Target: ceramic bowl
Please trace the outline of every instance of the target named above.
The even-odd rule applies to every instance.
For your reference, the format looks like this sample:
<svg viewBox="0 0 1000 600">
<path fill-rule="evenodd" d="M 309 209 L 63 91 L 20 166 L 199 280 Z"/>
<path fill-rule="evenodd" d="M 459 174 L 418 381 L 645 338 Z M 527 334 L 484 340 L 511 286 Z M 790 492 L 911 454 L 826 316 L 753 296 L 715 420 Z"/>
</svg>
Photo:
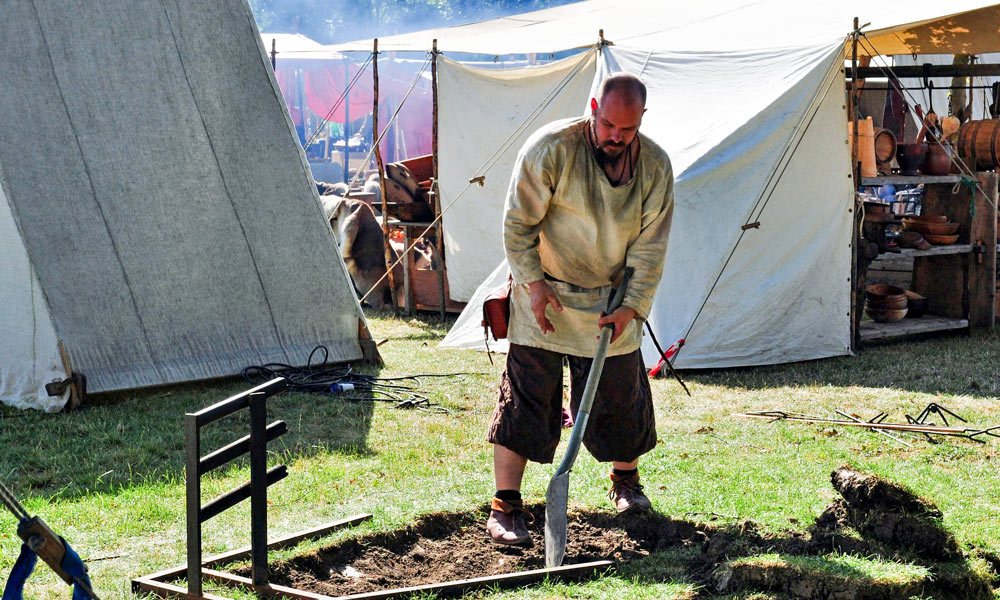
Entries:
<svg viewBox="0 0 1000 600">
<path fill-rule="evenodd" d="M 938 223 L 914 221 L 908 221 L 904 220 L 904 228 L 908 230 L 915 231 L 923 234 L 944 235 L 951 235 L 957 233 L 960 227 L 960 223 Z"/>
<path fill-rule="evenodd" d="M 905 297 L 906 290 L 903 288 L 886 284 L 873 284 L 865 287 L 865 293 L 866 299 L 877 301 L 889 297 Z"/>
<path fill-rule="evenodd" d="M 951 235 L 944 235 L 924 234 L 924 239 L 932 244 L 939 245 L 947 245 L 955 243 L 959 237 L 957 234 Z"/>
<path fill-rule="evenodd" d="M 866 299 L 866 307 L 875 310 L 889 310 L 907 308 L 907 299 L 905 295 L 897 297 L 898 296 L 885 297 L 878 300 Z"/>
<path fill-rule="evenodd" d="M 866 313 L 873 321 L 881 323 L 891 323 L 896 322 L 904 318 L 908 312 L 906 308 L 898 309 L 886 309 L 882 310 L 870 308 L 866 306 L 865 311 Z"/>
<path fill-rule="evenodd" d="M 913 215 L 904 217 L 904 220 L 907 220 L 919 222 L 946 223 L 948 222 L 948 217 L 945 215 Z"/>
<path fill-rule="evenodd" d="M 928 148 L 927 143 L 906 143 L 904 144 L 897 144 L 897 151 L 896 156 L 902 175 L 917 175 L 920 168 L 924 163 Z"/>
<path fill-rule="evenodd" d="M 908 290 L 906 291 L 907 301 L 907 309 L 906 318 L 918 318 L 925 315 L 927 301 L 925 297 L 913 291 Z"/>
</svg>

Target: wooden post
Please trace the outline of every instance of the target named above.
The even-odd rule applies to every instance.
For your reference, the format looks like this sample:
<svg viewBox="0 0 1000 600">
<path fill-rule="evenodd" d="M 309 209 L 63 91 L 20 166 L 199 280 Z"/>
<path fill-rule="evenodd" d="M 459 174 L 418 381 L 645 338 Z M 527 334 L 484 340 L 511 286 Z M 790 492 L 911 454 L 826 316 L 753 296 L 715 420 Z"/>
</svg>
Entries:
<svg viewBox="0 0 1000 600">
<path fill-rule="evenodd" d="M 272 67 L 273 71 L 276 67 L 276 53 L 277 55 L 276 46 L 276 38 L 272 38 L 272 47 L 270 55 Z"/>
<path fill-rule="evenodd" d="M 344 129 L 343 133 L 344 145 L 344 150 L 343 155 L 344 159 L 343 172 L 343 183 L 349 183 L 349 177 L 350 151 L 349 147 L 350 131 L 350 101 L 349 97 L 350 93 L 350 77 L 349 73 L 350 67 L 350 63 L 346 57 L 344 59 L 345 78 L 344 119 Z"/>
<path fill-rule="evenodd" d="M 856 351 L 859 341 L 859 328 L 861 316 L 861 310 L 858 305 L 859 299 L 864 297 L 858 293 L 863 284 L 859 267 L 859 245 L 861 241 L 859 233 L 859 225 L 862 220 L 858 210 L 857 191 L 857 185 L 860 171 L 857 160 L 858 142 L 858 128 L 855 91 L 857 84 L 857 57 L 859 20 L 856 16 L 853 21 L 854 28 L 852 35 L 852 85 L 848 103 L 848 119 L 853 122 L 851 153 L 851 173 L 847 175 L 851 180 L 854 202 L 852 208 L 852 226 L 850 299 L 851 303 L 850 318 L 851 352 Z"/>
<path fill-rule="evenodd" d="M 445 259 L 443 235 L 443 224 L 441 218 L 441 199 L 439 185 L 438 136 L 438 95 L 437 62 L 438 57 L 437 40 L 434 38 L 432 48 L 432 60 L 431 64 L 432 74 L 432 163 L 433 175 L 431 185 L 431 191 L 433 195 L 434 212 L 436 225 L 436 252 L 438 256 L 438 281 L 440 304 L 440 319 L 445 319 L 447 300 L 445 290 Z"/>
<path fill-rule="evenodd" d="M 974 202 L 975 214 L 970 216 L 969 232 L 969 242 L 973 247 L 974 252 L 969 256 L 969 273 L 968 282 L 969 304 L 968 320 L 971 328 L 994 328 L 996 313 L 995 309 L 996 293 L 996 256 L 997 252 L 996 235 L 997 214 L 994 206 L 997 200 L 998 177 L 996 173 L 980 172 L 978 176 L 978 183 L 984 192 L 970 190 L 966 196 L 971 195 L 970 202 Z"/>
<path fill-rule="evenodd" d="M 250 440 L 251 528 L 251 546 L 252 580 L 254 586 L 266 586 L 269 580 L 267 557 L 267 436 L 266 394 L 252 392 L 249 397 L 250 427 Z"/>
<path fill-rule="evenodd" d="M 187 590 L 189 595 L 193 597 L 200 597 L 202 593 L 201 560 L 201 510 L 200 461 L 200 431 L 197 414 L 185 414 L 185 456 L 186 500 Z"/>
<path fill-rule="evenodd" d="M 384 240 L 384 253 L 392 304 L 394 313 L 398 315 L 398 305 L 395 279 L 392 266 L 394 262 L 388 225 L 388 218 L 386 196 L 386 184 L 384 165 L 378 141 L 379 133 L 378 119 L 379 115 L 379 86 L 378 63 L 378 38 L 373 41 L 373 93 L 374 97 L 373 104 L 373 117 L 372 140 L 380 182 L 381 221 Z"/>
</svg>

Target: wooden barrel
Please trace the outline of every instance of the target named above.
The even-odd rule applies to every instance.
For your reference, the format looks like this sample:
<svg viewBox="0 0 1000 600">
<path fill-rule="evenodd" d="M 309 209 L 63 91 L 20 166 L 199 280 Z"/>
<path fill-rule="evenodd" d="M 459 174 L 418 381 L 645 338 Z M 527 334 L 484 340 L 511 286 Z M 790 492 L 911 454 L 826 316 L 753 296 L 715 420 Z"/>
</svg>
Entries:
<svg viewBox="0 0 1000 600">
<path fill-rule="evenodd" d="M 976 158 L 976 170 L 989 170 L 1000 166 L 1000 120 L 973 120 L 961 126 L 958 135 L 958 151 L 960 156 L 965 159 Z"/>
<path fill-rule="evenodd" d="M 895 158 L 897 146 L 897 141 L 892 131 L 883 128 L 879 128 L 874 130 L 874 147 L 876 162 L 880 165 L 884 165 L 889 163 Z"/>
</svg>

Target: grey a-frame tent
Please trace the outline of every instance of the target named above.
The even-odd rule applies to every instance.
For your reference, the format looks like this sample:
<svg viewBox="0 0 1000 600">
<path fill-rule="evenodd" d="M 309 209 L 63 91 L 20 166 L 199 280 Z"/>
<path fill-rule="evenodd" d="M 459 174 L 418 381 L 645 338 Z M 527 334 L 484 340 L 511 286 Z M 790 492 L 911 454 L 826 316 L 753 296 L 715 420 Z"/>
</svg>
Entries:
<svg viewBox="0 0 1000 600">
<path fill-rule="evenodd" d="M 248 365 L 276 361 L 303 365 L 314 346 L 326 345 L 331 362 L 360 360 L 367 326 L 315 191 L 246 0 L 214 0 L 192 3 L 163 0 L 127 0 L 96 2 L 10 0 L 0 3 L 0 225 L 0 306 L 0 402 L 59 411 L 67 398 L 47 396 L 44 383 L 66 377 L 67 366 L 87 377 L 88 390 L 97 392 L 232 375 Z"/>
</svg>

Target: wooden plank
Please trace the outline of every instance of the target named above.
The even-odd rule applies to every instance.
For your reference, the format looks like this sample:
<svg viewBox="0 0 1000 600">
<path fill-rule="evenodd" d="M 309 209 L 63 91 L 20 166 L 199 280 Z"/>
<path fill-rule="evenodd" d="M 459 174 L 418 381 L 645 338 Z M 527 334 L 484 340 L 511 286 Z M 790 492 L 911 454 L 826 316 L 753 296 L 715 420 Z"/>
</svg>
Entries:
<svg viewBox="0 0 1000 600">
<path fill-rule="evenodd" d="M 922 183 L 956 183 L 961 180 L 961 175 L 955 175 L 933 176 L 924 175 L 910 176 L 895 175 L 891 176 L 871 177 L 861 178 L 861 186 L 879 186 L 889 184 L 895 185 L 908 184 L 914 185 Z"/>
<path fill-rule="evenodd" d="M 967 243 L 956 243 L 956 244 L 933 246 L 925 250 L 921 250 L 914 248 L 901 248 L 898 253 L 886 253 L 880 254 L 877 260 L 893 260 L 894 257 L 900 259 L 912 258 L 920 256 L 940 256 L 954 254 L 967 254 L 972 251 L 972 246 Z"/>
<path fill-rule="evenodd" d="M 869 271 L 873 270 L 894 271 L 903 271 L 910 272 L 913 268 L 913 256 L 890 253 L 882 254 L 869 265 Z"/>
<path fill-rule="evenodd" d="M 63 340 L 58 340 L 58 347 L 66 376 L 70 382 L 70 394 L 67 407 L 69 411 L 80 407 L 84 399 L 83 397 L 84 391 L 78 383 L 74 380 L 69 355 Z"/>
<path fill-rule="evenodd" d="M 865 341 L 941 331 L 966 329 L 969 325 L 969 320 L 957 318 L 948 318 L 929 315 L 918 318 L 905 318 L 894 323 L 879 323 L 872 321 L 862 321 L 860 328 L 860 338 Z"/>
<path fill-rule="evenodd" d="M 897 65 L 892 67 L 893 76 L 901 79 L 931 77 L 955 77 L 978 76 L 978 77 L 1000 75 L 1000 65 L 982 63 L 959 65 L 954 64 L 942 65 Z M 885 67 L 875 66 L 858 66 L 857 71 L 858 78 L 878 79 L 886 77 Z M 851 79 L 854 75 L 854 68 L 845 67 L 845 79 Z"/>
<path fill-rule="evenodd" d="M 358 524 L 371 519 L 373 515 L 365 513 L 343 519 L 318 527 L 302 531 L 271 541 L 268 545 L 268 549 L 280 549 L 293 546 L 306 539 L 319 538 L 334 530 Z M 203 567 L 208 567 L 221 565 L 244 559 L 250 556 L 251 549 L 249 545 L 239 549 L 204 558 L 201 563 Z M 164 581 L 181 577 L 187 569 L 186 565 L 163 570 L 134 580 L 142 579 Z"/>
<path fill-rule="evenodd" d="M 269 596 L 279 596 L 304 600 L 333 600 L 333 597 L 321 594 L 274 584 L 269 584 L 265 586 L 254 586 L 251 579 L 220 571 L 205 569 L 203 573 L 204 578 L 224 585 L 234 586 L 244 586 L 255 589 L 258 594 Z"/>
<path fill-rule="evenodd" d="M 323 526 L 295 533 L 272 541 L 268 543 L 268 550 L 280 549 L 291 547 L 306 539 L 312 539 L 321 537 L 334 530 L 358 524 L 371 519 L 372 515 L 367 513 L 339 520 Z M 207 558 L 203 563 L 204 566 L 215 566 L 241 560 L 250 556 L 251 548 L 247 546 L 239 549 Z"/>
<path fill-rule="evenodd" d="M 257 590 L 265 594 L 272 593 L 305 600 L 382 600 L 422 593 L 465 592 L 486 587 L 510 587 L 537 582 L 549 577 L 556 578 L 585 575 L 599 569 L 614 566 L 612 561 L 603 560 L 592 562 L 492 576 L 415 586 L 335 597 L 328 596 L 272 584 Z M 214 581 L 239 585 L 251 585 L 249 579 L 218 571 L 204 570 L 204 576 Z"/>
<path fill-rule="evenodd" d="M 979 173 L 979 182 L 982 192 L 976 191 L 974 195 L 974 204 L 975 214 L 970 216 L 969 239 L 970 243 L 981 248 L 984 252 L 970 255 L 968 285 L 969 310 L 968 317 L 972 328 L 993 328 L 995 318 L 996 272 L 996 211 L 998 175 L 994 173 Z M 963 196 L 967 204 L 973 192 L 967 190 Z"/>
<path fill-rule="evenodd" d="M 174 597 L 187 598 L 193 600 L 232 600 L 227 597 L 209 593 L 204 593 L 199 596 L 193 596 L 189 594 L 185 588 L 178 586 L 157 581 L 147 578 L 138 578 L 132 580 L 132 591 L 137 594 L 142 593 L 149 593 L 161 597 Z"/>
</svg>

